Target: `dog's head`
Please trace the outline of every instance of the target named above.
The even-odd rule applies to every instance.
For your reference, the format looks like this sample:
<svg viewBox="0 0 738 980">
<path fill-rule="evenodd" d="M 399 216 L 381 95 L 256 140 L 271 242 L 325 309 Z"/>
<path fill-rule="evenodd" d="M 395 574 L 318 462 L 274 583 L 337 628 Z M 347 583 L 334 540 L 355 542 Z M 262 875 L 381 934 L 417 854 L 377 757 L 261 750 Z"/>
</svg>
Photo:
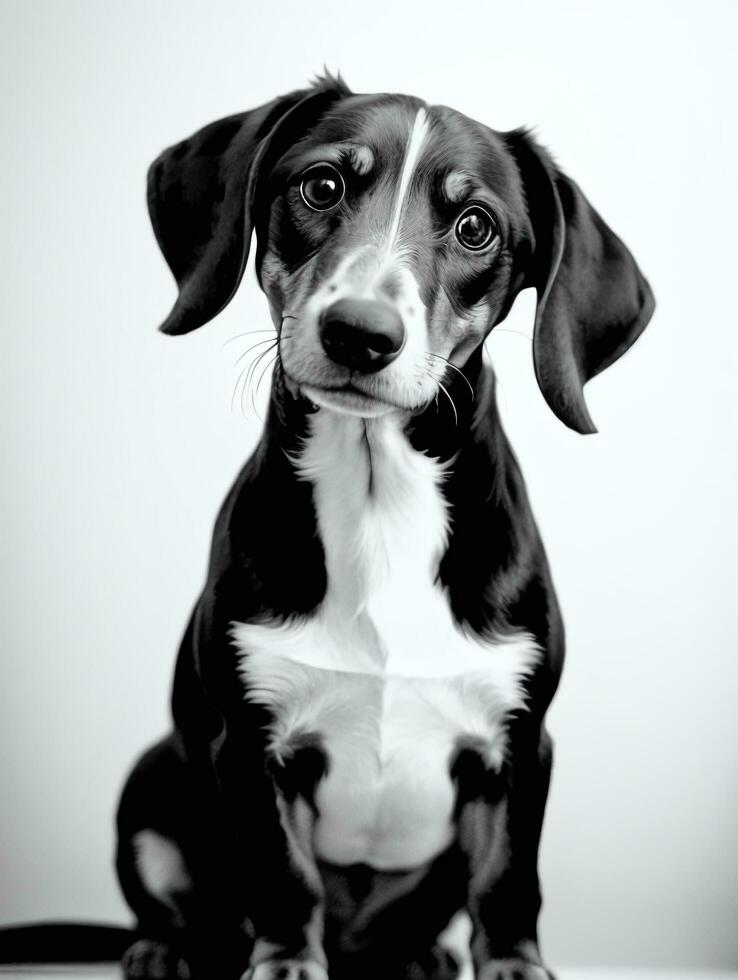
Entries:
<svg viewBox="0 0 738 980">
<path fill-rule="evenodd" d="M 213 318 L 232 298 L 243 274 L 253 229 L 257 235 L 256 268 L 280 336 L 280 359 L 287 387 L 317 404 L 369 417 L 394 409 L 421 410 L 436 397 L 449 372 L 463 367 L 525 286 L 535 286 L 538 298 L 533 347 L 536 376 L 547 402 L 560 419 L 579 432 L 595 431 L 584 401 L 583 385 L 624 353 L 647 325 L 655 305 L 648 285 L 629 252 L 573 183 L 525 131 L 497 132 L 450 109 L 399 95 L 353 95 L 340 79 L 326 78 L 254 110 L 216 122 L 163 153 L 150 168 L 148 200 L 156 236 L 179 285 L 179 297 L 161 329 L 170 334 L 186 333 Z"/>
</svg>

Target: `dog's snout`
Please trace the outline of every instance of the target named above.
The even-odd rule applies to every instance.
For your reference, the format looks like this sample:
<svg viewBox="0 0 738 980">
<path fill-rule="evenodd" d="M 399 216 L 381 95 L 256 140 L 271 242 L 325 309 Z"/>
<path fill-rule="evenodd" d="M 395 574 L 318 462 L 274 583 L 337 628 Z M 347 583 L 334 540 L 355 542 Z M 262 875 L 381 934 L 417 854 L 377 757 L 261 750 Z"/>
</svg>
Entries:
<svg viewBox="0 0 738 980">
<path fill-rule="evenodd" d="M 334 303 L 325 310 L 320 319 L 320 336 L 325 353 L 336 363 L 365 373 L 379 371 L 398 356 L 405 342 L 405 330 L 399 313 L 388 303 L 376 300 L 344 298 Z"/>
</svg>

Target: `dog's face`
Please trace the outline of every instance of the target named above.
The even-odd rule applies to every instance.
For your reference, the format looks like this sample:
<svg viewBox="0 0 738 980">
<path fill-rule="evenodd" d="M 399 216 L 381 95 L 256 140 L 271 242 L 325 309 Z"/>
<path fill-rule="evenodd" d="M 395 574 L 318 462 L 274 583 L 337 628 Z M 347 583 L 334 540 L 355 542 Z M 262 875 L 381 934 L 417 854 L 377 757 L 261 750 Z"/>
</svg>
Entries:
<svg viewBox="0 0 738 980">
<path fill-rule="evenodd" d="M 511 153 L 491 130 L 445 107 L 427 108 L 411 97 L 349 97 L 334 107 L 280 160 L 271 180 L 273 200 L 260 275 L 280 337 L 280 357 L 287 381 L 315 402 L 362 415 L 379 414 L 394 407 L 416 411 L 436 398 L 450 365 L 461 367 L 491 329 L 510 287 L 514 253 L 531 239 L 521 180 Z"/>
<path fill-rule="evenodd" d="M 214 123 L 162 154 L 149 171 L 149 205 L 158 240 L 180 286 L 180 296 L 162 330 L 181 334 L 211 319 L 231 299 L 243 273 L 253 227 L 258 234 L 257 269 L 278 332 L 281 368 L 288 391 L 319 405 L 363 416 L 424 409 L 450 384 L 526 285 L 539 292 L 533 349 L 537 380 L 552 410 L 569 426 L 583 432 L 595 431 L 582 396 L 583 384 L 618 358 L 642 332 L 654 309 L 650 288 L 627 249 L 591 207 L 578 188 L 523 131 L 499 133 L 446 107 L 428 106 L 411 96 L 353 96 L 342 82 L 327 78 L 308 90 L 293 93 L 255 110 Z"/>
</svg>

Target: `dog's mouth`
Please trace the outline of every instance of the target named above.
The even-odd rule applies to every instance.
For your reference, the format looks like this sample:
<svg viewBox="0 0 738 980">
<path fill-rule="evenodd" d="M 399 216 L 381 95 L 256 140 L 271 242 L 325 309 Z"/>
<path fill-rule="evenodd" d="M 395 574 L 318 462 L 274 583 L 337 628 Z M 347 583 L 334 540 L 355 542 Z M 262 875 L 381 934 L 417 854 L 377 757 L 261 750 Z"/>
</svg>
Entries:
<svg viewBox="0 0 738 980">
<path fill-rule="evenodd" d="M 402 406 L 368 394 L 349 383 L 339 387 L 329 388 L 303 384 L 300 388 L 301 393 L 315 408 L 326 408 L 342 413 L 362 417 L 379 417 L 393 411 L 400 411 Z"/>
</svg>

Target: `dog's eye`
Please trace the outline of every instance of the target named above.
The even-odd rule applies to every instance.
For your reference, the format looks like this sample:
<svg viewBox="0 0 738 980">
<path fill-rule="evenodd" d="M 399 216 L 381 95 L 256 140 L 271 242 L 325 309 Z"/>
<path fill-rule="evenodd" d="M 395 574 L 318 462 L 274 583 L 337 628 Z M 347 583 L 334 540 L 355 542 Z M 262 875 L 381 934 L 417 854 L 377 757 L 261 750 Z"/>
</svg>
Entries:
<svg viewBox="0 0 738 980">
<path fill-rule="evenodd" d="M 338 205 L 345 195 L 345 184 L 342 176 L 336 168 L 328 164 L 320 164 L 310 169 L 303 177 L 300 186 L 300 193 L 305 204 L 313 210 L 318 211 L 326 211 Z"/>
<path fill-rule="evenodd" d="M 487 247 L 498 236 L 498 227 L 493 217 L 485 209 L 478 205 L 474 205 L 467 208 L 458 220 L 455 228 L 457 240 L 468 250 L 479 251 Z"/>
</svg>

